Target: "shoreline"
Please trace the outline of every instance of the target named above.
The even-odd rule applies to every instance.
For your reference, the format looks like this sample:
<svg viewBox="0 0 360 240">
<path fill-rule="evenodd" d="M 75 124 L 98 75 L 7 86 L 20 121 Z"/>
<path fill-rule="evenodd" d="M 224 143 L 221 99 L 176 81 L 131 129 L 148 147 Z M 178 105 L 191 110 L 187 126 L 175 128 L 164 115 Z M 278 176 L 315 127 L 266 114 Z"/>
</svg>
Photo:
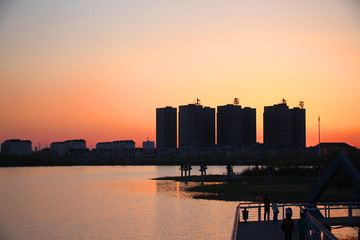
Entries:
<svg viewBox="0 0 360 240">
<path fill-rule="evenodd" d="M 294 176 L 272 176 L 271 180 L 266 176 L 242 177 L 241 180 L 234 182 L 226 181 L 222 175 L 206 175 L 202 180 L 201 176 L 189 176 L 185 181 L 185 177 L 177 177 L 173 176 L 154 178 L 151 180 L 162 181 L 168 181 L 199 183 L 195 186 L 186 186 L 182 191 L 192 193 L 194 199 L 218 200 L 225 201 L 244 201 L 261 202 L 265 195 L 266 195 L 273 201 L 280 203 L 299 203 L 304 201 L 317 183 L 317 179 L 314 178 Z M 350 186 L 339 186 L 335 183 L 331 183 L 326 189 L 317 202 L 344 202 L 355 201 L 352 198 Z"/>
</svg>

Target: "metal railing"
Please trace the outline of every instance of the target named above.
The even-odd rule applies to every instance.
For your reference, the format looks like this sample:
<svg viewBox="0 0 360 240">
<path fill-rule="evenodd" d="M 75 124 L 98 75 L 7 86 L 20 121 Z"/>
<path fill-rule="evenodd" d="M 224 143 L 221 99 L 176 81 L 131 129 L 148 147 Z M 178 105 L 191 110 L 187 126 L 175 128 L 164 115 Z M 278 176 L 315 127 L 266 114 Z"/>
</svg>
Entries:
<svg viewBox="0 0 360 240">
<path fill-rule="evenodd" d="M 338 217 L 343 217 L 343 216 L 347 217 L 349 222 L 351 222 L 353 218 L 354 210 L 356 215 L 356 216 L 360 216 L 360 202 L 349 202 L 343 203 L 339 202 L 337 203 L 313 203 L 291 204 L 278 204 L 279 213 L 277 218 L 282 221 L 285 217 L 286 208 L 296 207 L 300 210 L 296 211 L 293 211 L 292 219 L 299 219 L 301 213 L 305 208 L 309 211 L 313 210 L 317 210 L 321 213 L 324 218 L 325 223 L 331 216 Z M 264 205 L 259 203 L 240 203 L 236 209 L 235 220 L 233 230 L 232 239 L 235 240 L 237 237 L 237 233 L 238 225 L 241 221 L 245 221 L 244 218 L 244 210 L 247 211 L 247 221 L 251 222 L 254 221 L 261 221 L 262 217 L 264 214 Z M 337 239 L 328 229 L 313 216 L 309 214 L 310 217 L 309 226 L 310 239 Z M 272 210 L 270 214 L 273 219 Z"/>
<path fill-rule="evenodd" d="M 307 217 L 308 223 L 308 227 L 307 232 L 308 230 L 308 239 L 316 239 L 333 240 L 337 240 L 338 238 L 332 234 L 329 230 L 314 217 L 310 214 L 308 214 L 308 219 Z M 304 207 L 300 207 L 300 211 L 302 212 L 304 211 Z M 308 210 L 318 210 L 315 208 L 311 208 Z"/>
<path fill-rule="evenodd" d="M 335 214 L 334 218 L 335 217 L 345 217 L 348 219 L 347 223 L 352 223 L 354 214 L 355 212 L 355 216 L 360 216 L 360 202 L 350 202 L 346 203 L 322 203 L 316 204 L 316 207 L 312 207 L 310 206 L 315 206 L 310 204 L 304 205 L 308 211 L 317 210 L 319 210 L 322 214 L 324 218 L 324 222 L 326 223 L 328 219 L 329 219 Z"/>
<path fill-rule="evenodd" d="M 240 223 L 240 203 L 236 208 L 234 223 L 234 225 L 232 234 L 232 238 L 230 239 L 235 240 L 237 239 L 237 234 L 238 230 L 237 232 L 239 221 Z"/>
</svg>

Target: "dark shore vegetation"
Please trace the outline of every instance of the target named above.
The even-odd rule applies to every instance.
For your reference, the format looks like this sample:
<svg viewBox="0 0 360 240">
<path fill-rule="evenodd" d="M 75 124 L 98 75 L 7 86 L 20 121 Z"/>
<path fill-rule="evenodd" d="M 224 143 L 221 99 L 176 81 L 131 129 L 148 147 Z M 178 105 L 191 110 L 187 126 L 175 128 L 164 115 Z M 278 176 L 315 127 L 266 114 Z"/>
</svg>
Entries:
<svg viewBox="0 0 360 240">
<path fill-rule="evenodd" d="M 317 183 L 319 176 L 319 169 L 314 167 L 288 167 L 276 168 L 269 174 L 268 167 L 262 167 L 258 168 L 253 168 L 242 173 L 240 179 L 233 181 L 222 175 L 208 175 L 203 177 L 199 176 L 183 177 L 168 177 L 158 178 L 155 180 L 165 180 L 193 182 L 197 182 L 197 185 L 185 188 L 185 191 L 193 193 L 194 198 L 214 200 L 239 201 L 260 201 L 266 195 L 270 197 L 273 201 L 284 202 L 303 202 L 308 195 Z M 339 202 L 354 201 L 351 194 L 351 190 L 353 183 L 341 170 L 332 181 L 319 200 L 323 202 Z"/>
</svg>

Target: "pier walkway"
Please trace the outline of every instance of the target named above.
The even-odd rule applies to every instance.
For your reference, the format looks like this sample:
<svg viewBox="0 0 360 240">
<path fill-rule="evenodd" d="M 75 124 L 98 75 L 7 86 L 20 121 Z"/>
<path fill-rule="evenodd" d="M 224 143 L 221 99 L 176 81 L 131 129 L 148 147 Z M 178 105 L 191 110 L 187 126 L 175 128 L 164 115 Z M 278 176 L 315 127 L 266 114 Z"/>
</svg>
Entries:
<svg viewBox="0 0 360 240">
<path fill-rule="evenodd" d="M 338 239 L 329 230 L 333 226 L 341 226 L 360 227 L 360 202 L 355 202 L 353 203 L 340 203 L 296 204 L 278 204 L 279 211 L 278 220 L 279 218 L 278 224 L 273 224 L 272 220 L 273 218 L 271 210 L 270 217 L 271 221 L 263 221 L 264 208 L 262 204 L 246 203 L 241 203 L 237 206 L 235 214 L 234 225 L 232 236 L 232 240 L 241 240 L 284 239 L 284 234 L 280 227 L 281 223 L 285 216 L 285 209 L 289 207 L 292 208 L 294 224 L 296 229 L 296 222 L 300 217 L 300 213 L 306 208 L 310 214 L 310 230 L 309 228 L 310 239 L 325 239 L 334 240 Z M 298 231 L 294 231 L 292 239 L 297 240 L 299 237 Z M 248 217 L 247 222 L 244 221 L 244 210 L 248 211 Z"/>
<path fill-rule="evenodd" d="M 272 221 L 267 221 L 269 222 L 251 222 L 243 223 L 239 224 L 237 237 L 236 239 L 240 239 L 259 240 L 263 239 L 274 240 L 284 239 L 284 234 L 280 228 L 280 226 L 281 220 L 277 225 L 272 223 Z M 295 235 L 292 239 L 296 240 Z"/>
</svg>

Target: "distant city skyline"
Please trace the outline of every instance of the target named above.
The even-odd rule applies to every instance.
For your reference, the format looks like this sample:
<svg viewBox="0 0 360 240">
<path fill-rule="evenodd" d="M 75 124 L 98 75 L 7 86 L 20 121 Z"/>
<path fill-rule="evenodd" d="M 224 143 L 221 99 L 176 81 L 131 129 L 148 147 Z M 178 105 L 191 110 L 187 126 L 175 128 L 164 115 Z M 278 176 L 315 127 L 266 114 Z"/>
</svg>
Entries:
<svg viewBox="0 0 360 240">
<path fill-rule="evenodd" d="M 296 107 L 300 101 L 304 101 L 306 110 L 306 146 L 315 146 L 318 142 L 318 116 L 321 116 L 321 142 L 345 142 L 355 146 L 360 146 L 360 60 L 360 2 L 351 0 L 315 0 L 293 1 L 282 0 L 226 1 L 174 1 L 153 0 L 117 1 L 113 0 L 97 1 L 77 0 L 73 1 L 17 0 L 13 1 L 0 1 L 0 85 L 0 142 L 10 139 L 30 139 L 34 146 L 50 147 L 50 143 L 70 139 L 86 139 L 88 146 L 93 149 L 96 143 L 124 139 L 133 139 L 139 148 L 147 138 L 154 142 L 156 138 L 156 108 L 163 105 L 176 106 L 193 103 L 196 98 L 200 98 L 203 105 L 213 107 L 230 104 L 234 98 L 239 98 L 240 105 L 256 108 L 256 138 L 259 143 L 263 142 L 262 110 L 264 106 L 280 103 L 281 98 L 287 99 L 290 108 Z"/>
<path fill-rule="evenodd" d="M 219 137 L 219 122 L 222 117 L 224 110 L 230 107 L 239 108 L 243 113 L 242 121 L 246 120 L 246 125 L 241 125 L 242 131 L 247 130 L 240 135 L 242 138 L 240 145 L 244 144 L 261 143 L 266 143 L 267 140 L 254 138 L 253 134 L 256 133 L 256 128 L 260 125 L 256 121 L 256 109 L 248 107 L 242 108 L 242 106 L 234 103 L 221 106 L 217 106 L 217 108 L 203 107 L 200 103 L 200 99 L 197 97 L 193 104 L 183 105 L 176 107 L 168 106 L 161 108 L 156 108 L 156 122 L 155 129 L 157 133 L 153 142 L 156 142 L 156 148 L 158 148 L 158 141 L 160 141 L 160 148 L 172 148 L 176 145 L 178 147 L 193 146 L 202 147 L 213 146 L 214 144 L 218 145 Z M 269 121 L 264 119 L 269 115 L 269 110 L 273 111 L 279 109 L 280 112 L 276 113 L 277 117 L 283 119 L 284 113 L 287 115 L 286 121 L 291 121 L 286 124 L 286 129 L 289 133 L 286 135 L 285 140 L 280 140 L 279 142 L 267 141 L 267 144 L 282 144 L 296 146 L 304 146 L 309 147 L 317 145 L 319 142 L 313 145 L 306 145 L 306 115 L 303 101 L 300 101 L 298 106 L 290 109 L 287 104 L 287 100 L 283 98 L 279 103 L 272 106 L 264 106 L 262 128 L 265 132 L 264 125 Z M 214 121 L 209 125 L 207 125 L 207 136 L 203 135 L 201 137 L 204 142 L 195 144 L 184 144 L 180 146 L 180 118 L 185 118 L 180 116 L 185 114 L 180 114 L 180 108 L 183 113 L 186 108 L 186 119 L 189 111 L 194 108 L 199 108 L 203 123 L 202 129 L 206 126 L 205 122 Z M 90 143 L 87 147 L 92 150 L 99 144 L 120 141 L 129 141 L 120 138 L 116 138 L 117 140 L 112 139 L 107 141 L 97 141 L 93 147 Z M 36 149 L 40 150 L 50 146 L 52 144 L 64 141 L 63 139 L 58 141 L 51 142 L 42 147 L 40 143 L 33 143 L 32 150 Z M 130 137 L 130 141 L 134 141 L 134 147 L 142 148 L 145 140 L 138 143 Z M 10 138 L 3 141 L 12 140 L 18 140 L 18 138 Z M 300 125 L 295 127 L 294 124 L 300 120 Z M 199 122 L 200 119 L 196 118 L 190 121 Z M 220 129 L 222 135 L 224 130 L 222 126 Z M 233 137 L 237 138 L 239 134 L 235 133 Z M 346 142 L 344 141 L 326 141 L 329 142 Z M 207 114 L 207 121 L 203 120 Z M 263 138 L 267 135 L 263 131 Z M 279 122 L 280 125 L 284 126 L 284 123 Z M 188 129 L 187 131 L 193 132 L 194 130 Z M 212 140 L 206 140 L 211 136 Z M 234 146 L 240 143 L 234 144 L 228 143 Z M 78 141 L 76 140 L 64 140 L 67 141 Z M 79 138 L 82 141 L 87 139 Z M 275 117 L 271 113 L 271 118 Z M 236 124 L 240 123 L 236 119 Z M 204 129 L 200 131 L 205 133 Z M 149 136 L 146 140 L 149 142 Z M 30 138 L 25 141 L 31 141 Z M 220 109 L 221 115 L 218 114 Z M 217 119 L 215 125 L 215 117 Z M 194 113 L 189 114 L 194 116 Z M 194 134 L 199 136 L 199 133 Z M 320 118 L 317 119 L 319 123 Z M 233 132 L 235 129 L 231 128 Z M 212 133 L 212 127 L 214 132 Z"/>
</svg>

